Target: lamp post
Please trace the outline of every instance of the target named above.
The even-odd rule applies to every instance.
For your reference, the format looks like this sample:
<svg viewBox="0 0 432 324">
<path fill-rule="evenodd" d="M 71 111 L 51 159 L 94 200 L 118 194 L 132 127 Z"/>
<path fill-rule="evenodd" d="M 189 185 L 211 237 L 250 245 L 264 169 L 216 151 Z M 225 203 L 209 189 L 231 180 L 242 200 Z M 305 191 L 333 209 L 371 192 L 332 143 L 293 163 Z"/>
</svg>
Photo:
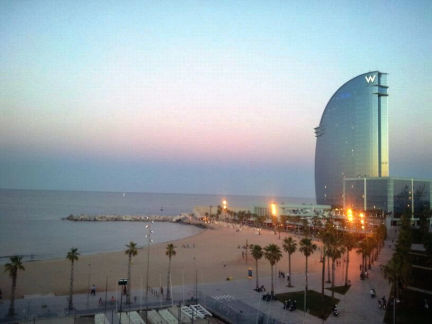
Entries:
<svg viewBox="0 0 432 324">
<path fill-rule="evenodd" d="M 222 202 L 222 206 L 223 208 L 225 221 L 226 221 L 226 217 L 227 205 L 227 201 L 225 198 Z"/>
<path fill-rule="evenodd" d="M 149 221 L 149 217 L 147 217 L 147 220 L 150 222 L 145 226 L 146 230 L 146 235 L 145 235 L 147 246 L 147 254 L 146 273 L 146 305 L 148 300 L 149 282 L 149 273 L 150 255 L 150 245 L 153 241 L 151 238 L 151 233 L 152 235 L 153 231 L 151 228 L 152 223 L 153 225 L 153 221 Z"/>
<path fill-rule="evenodd" d="M 276 203 L 271 203 L 270 205 L 270 209 L 273 220 L 273 225 L 274 223 L 277 228 L 279 227 L 277 215 L 277 207 Z M 280 238 L 280 229 L 279 231 L 279 240 Z"/>
<path fill-rule="evenodd" d="M 87 308 L 89 307 L 89 303 L 90 287 L 91 271 L 91 263 L 89 263 L 88 266 L 88 285 L 87 300 Z"/>
<path fill-rule="evenodd" d="M 153 241 L 151 238 L 151 233 L 152 235 L 153 231 L 151 228 L 152 223 L 153 225 L 153 221 L 150 221 L 149 217 L 147 217 L 148 225 L 147 223 L 145 227 L 146 229 L 146 233 L 145 237 L 147 242 L 147 254 L 146 275 L 146 292 L 145 296 L 146 310 L 145 314 L 146 314 L 145 319 L 147 323 L 148 317 L 147 319 L 148 311 L 148 301 L 149 281 L 149 274 L 150 254 L 150 245 Z"/>
</svg>

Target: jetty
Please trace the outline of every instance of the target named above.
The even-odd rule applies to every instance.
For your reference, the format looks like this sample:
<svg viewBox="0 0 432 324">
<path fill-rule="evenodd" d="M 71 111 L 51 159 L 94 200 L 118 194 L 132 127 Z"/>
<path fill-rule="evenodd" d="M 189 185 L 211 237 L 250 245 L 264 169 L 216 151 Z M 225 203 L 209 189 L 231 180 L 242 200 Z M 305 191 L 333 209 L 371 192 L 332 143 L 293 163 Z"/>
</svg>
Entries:
<svg viewBox="0 0 432 324">
<path fill-rule="evenodd" d="M 85 214 L 75 215 L 72 214 L 62 219 L 62 220 L 84 222 L 122 222 L 126 221 L 133 222 L 167 222 L 184 224 L 193 225 L 201 227 L 205 227 L 203 223 L 196 218 L 193 214 L 182 213 L 182 214 L 176 216 L 154 215 L 150 216 L 138 215 L 89 215 Z"/>
</svg>

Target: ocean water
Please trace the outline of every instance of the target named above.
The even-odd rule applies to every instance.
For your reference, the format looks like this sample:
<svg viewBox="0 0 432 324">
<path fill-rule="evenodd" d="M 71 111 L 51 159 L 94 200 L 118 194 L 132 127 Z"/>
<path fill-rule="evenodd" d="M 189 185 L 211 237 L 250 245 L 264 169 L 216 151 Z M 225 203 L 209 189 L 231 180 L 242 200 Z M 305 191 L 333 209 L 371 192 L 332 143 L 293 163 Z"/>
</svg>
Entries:
<svg viewBox="0 0 432 324">
<path fill-rule="evenodd" d="M 231 206 L 249 207 L 255 204 L 266 204 L 272 199 L 279 202 L 306 203 L 314 202 L 310 198 L 268 197 L 256 196 L 173 194 L 101 192 L 66 191 L 22 190 L 12 190 L 0 189 L 0 263 L 5 263 L 10 255 L 23 255 L 25 260 L 33 260 L 63 258 L 71 247 L 76 247 L 83 254 L 123 250 L 125 245 L 131 241 L 137 242 L 139 247 L 145 245 L 145 222 L 72 222 L 61 219 L 71 214 L 87 214 L 94 215 L 105 214 L 128 215 L 165 215 L 174 216 L 184 212 L 190 213 L 196 205 L 209 205 L 217 206 L 224 197 Z M 187 226 L 178 224 L 157 222 L 153 224 L 154 233 L 152 237 L 155 243 L 165 242 L 197 234 L 201 230 L 194 226 Z"/>
</svg>

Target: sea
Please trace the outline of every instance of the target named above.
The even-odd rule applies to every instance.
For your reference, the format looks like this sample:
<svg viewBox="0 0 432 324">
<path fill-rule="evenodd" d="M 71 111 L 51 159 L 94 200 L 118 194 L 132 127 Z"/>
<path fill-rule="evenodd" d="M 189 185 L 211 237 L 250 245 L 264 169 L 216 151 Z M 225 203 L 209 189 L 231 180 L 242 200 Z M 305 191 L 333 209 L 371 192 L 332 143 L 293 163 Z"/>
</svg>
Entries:
<svg viewBox="0 0 432 324">
<path fill-rule="evenodd" d="M 227 200 L 229 206 L 240 207 L 250 207 L 254 205 L 265 204 L 272 200 L 282 203 L 313 203 L 313 198 L 274 197 L 229 195 L 185 194 L 117 192 L 59 191 L 37 190 L 18 190 L 0 189 L 0 263 L 6 263 L 11 255 L 22 255 L 24 261 L 31 261 L 64 258 L 71 247 L 78 248 L 81 254 L 93 254 L 102 252 L 119 251 L 125 249 L 125 245 L 132 241 L 136 242 L 140 246 L 144 246 L 146 241 L 145 234 L 146 222 L 75 222 L 62 220 L 69 215 L 143 215 L 147 216 L 156 215 L 176 216 L 182 213 L 192 213 L 194 206 L 215 206 L 220 205 L 223 198 Z M 155 222 L 152 226 L 152 239 L 154 243 L 159 243 L 179 239 L 197 234 L 202 230 L 197 227 L 165 222 Z"/>
</svg>

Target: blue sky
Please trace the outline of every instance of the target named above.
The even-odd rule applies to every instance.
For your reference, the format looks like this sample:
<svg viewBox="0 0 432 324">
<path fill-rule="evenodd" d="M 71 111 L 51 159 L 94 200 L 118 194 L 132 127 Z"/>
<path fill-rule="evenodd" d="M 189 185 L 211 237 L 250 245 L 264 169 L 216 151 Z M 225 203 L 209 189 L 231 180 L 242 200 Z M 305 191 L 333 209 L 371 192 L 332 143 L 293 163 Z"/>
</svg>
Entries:
<svg viewBox="0 0 432 324">
<path fill-rule="evenodd" d="M 431 178 L 432 106 L 432 4 L 428 1 L 311 1 L 306 3 L 293 1 L 1 1 L 0 10 L 0 187 L 12 188 L 255 194 L 314 197 L 314 140 L 313 127 L 317 126 L 326 103 L 339 86 L 356 75 L 373 70 L 389 72 L 390 175 Z"/>
</svg>

